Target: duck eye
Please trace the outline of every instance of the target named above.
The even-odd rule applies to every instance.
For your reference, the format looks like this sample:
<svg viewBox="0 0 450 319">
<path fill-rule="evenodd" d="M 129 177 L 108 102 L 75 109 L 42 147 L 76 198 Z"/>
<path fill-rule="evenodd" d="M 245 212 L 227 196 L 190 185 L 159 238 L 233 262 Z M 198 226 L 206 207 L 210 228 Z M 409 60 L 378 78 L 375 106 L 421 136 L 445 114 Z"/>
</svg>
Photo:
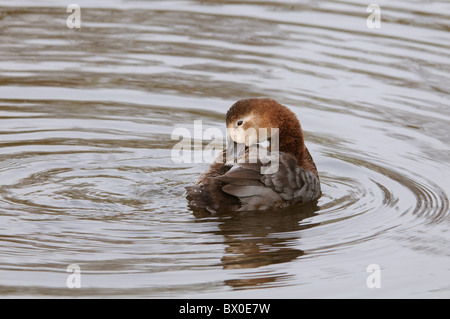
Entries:
<svg viewBox="0 0 450 319">
<path fill-rule="evenodd" d="M 241 121 L 240 119 L 237 123 L 237 126 L 241 126 L 243 123 L 242 119 Z"/>
</svg>

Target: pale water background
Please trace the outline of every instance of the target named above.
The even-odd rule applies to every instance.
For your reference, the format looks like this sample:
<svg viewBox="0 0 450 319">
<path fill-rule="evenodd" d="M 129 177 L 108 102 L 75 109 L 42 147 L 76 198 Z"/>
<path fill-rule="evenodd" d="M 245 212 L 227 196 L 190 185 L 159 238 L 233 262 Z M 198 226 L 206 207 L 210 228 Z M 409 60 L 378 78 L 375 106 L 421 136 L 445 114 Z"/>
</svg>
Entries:
<svg viewBox="0 0 450 319">
<path fill-rule="evenodd" d="M 0 1 L 0 297 L 120 297 L 263 298 L 365 297 L 450 298 L 449 166 L 450 150 L 450 3 L 446 1 L 377 1 L 381 8 L 381 28 L 369 29 L 366 24 L 368 1 L 217 1 L 73 1 L 81 6 L 81 29 L 69 29 L 66 25 L 68 1 Z M 193 129 L 194 120 L 202 120 L 204 127 L 224 128 L 224 112 L 239 98 L 269 96 L 290 107 L 298 116 L 305 131 L 307 145 L 319 169 L 324 194 L 318 203 L 318 210 L 215 215 L 195 214 L 188 209 L 184 187 L 193 183 L 208 164 L 175 164 L 171 158 L 171 132 L 178 127 Z M 366 267 L 372 263 L 381 266 L 381 288 L 368 289 Z M 78 264 L 81 269 L 81 288 L 69 289 L 66 285 L 68 264 Z"/>
</svg>

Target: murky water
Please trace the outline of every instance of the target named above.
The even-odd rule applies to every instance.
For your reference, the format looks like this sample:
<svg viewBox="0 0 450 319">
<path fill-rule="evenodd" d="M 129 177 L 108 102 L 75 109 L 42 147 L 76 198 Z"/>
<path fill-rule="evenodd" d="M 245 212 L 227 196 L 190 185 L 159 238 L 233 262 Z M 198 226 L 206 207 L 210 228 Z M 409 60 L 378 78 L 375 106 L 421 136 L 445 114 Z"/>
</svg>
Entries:
<svg viewBox="0 0 450 319">
<path fill-rule="evenodd" d="M 29 1 L 0 1 L 0 296 L 165 297 L 253 297 L 278 298 L 333 297 L 450 297 L 449 169 L 450 147 L 450 3 L 446 1 L 381 1 L 381 28 L 367 28 L 368 2 L 353 1 L 77 1 L 81 8 L 81 28 L 68 29 L 66 6 L 55 0 L 38 3 Z M 307 145 L 317 164 L 324 194 L 315 207 L 282 211 L 221 215 L 195 214 L 187 208 L 184 186 L 192 184 L 208 163 L 173 163 L 170 151 L 177 141 L 171 139 L 172 130 L 181 126 L 193 131 L 194 121 L 201 120 L 204 127 L 224 128 L 224 113 L 239 98 L 269 96 L 290 107 L 298 115 L 305 131 Z M 66 284 L 69 264 L 77 264 L 81 270 L 81 288 L 69 289 Z M 379 280 L 380 288 L 368 288 L 367 278 Z M 365 272 L 371 263 L 379 266 L 381 271 Z"/>
</svg>

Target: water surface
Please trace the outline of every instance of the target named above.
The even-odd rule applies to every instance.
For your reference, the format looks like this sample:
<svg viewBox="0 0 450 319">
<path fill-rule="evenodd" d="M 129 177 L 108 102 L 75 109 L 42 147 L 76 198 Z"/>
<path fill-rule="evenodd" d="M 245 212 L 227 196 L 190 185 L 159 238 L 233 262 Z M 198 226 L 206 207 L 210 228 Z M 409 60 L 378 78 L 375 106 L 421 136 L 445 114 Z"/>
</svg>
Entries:
<svg viewBox="0 0 450 319">
<path fill-rule="evenodd" d="M 69 29 L 65 23 L 69 14 L 59 1 L 34 2 L 22 1 L 0 1 L 0 296 L 31 297 L 195 297 L 296 298 L 323 297 L 367 297 L 450 298 L 449 168 L 450 86 L 450 4 L 445 1 L 381 1 L 381 28 L 367 28 L 367 3 L 347 1 L 80 1 L 82 23 L 80 29 Z M 187 206 L 184 187 L 193 183 L 208 163 L 175 163 L 171 157 L 173 129 L 183 127 L 194 133 L 194 121 L 202 120 L 203 127 L 224 129 L 225 114 L 230 105 L 240 98 L 268 96 L 290 107 L 301 120 L 308 147 L 318 167 L 324 194 L 315 206 L 271 212 L 215 215 L 191 212 Z M 81 270 L 81 288 L 67 288 L 67 265 L 78 264 Z M 367 287 L 367 267 L 372 264 L 380 265 L 381 288 Z"/>
</svg>

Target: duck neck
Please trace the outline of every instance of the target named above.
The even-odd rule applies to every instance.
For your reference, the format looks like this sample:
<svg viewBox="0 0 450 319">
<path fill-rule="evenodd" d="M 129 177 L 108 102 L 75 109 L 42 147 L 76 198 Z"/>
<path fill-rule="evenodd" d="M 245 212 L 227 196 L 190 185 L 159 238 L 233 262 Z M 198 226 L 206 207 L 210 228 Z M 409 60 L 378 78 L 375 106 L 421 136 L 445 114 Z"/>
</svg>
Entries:
<svg viewBox="0 0 450 319">
<path fill-rule="evenodd" d="M 305 145 L 304 140 L 303 134 L 299 123 L 295 123 L 292 127 L 288 127 L 284 129 L 280 129 L 279 134 L 279 151 L 282 152 L 291 153 L 296 159 L 299 165 L 304 169 L 313 172 L 318 178 L 318 174 L 316 166 L 308 150 Z"/>
<path fill-rule="evenodd" d="M 302 133 L 298 131 L 288 130 L 280 130 L 279 135 L 279 151 L 282 152 L 291 153 L 297 160 L 301 166 L 304 161 L 304 156 L 305 150 L 304 139 Z"/>
</svg>

